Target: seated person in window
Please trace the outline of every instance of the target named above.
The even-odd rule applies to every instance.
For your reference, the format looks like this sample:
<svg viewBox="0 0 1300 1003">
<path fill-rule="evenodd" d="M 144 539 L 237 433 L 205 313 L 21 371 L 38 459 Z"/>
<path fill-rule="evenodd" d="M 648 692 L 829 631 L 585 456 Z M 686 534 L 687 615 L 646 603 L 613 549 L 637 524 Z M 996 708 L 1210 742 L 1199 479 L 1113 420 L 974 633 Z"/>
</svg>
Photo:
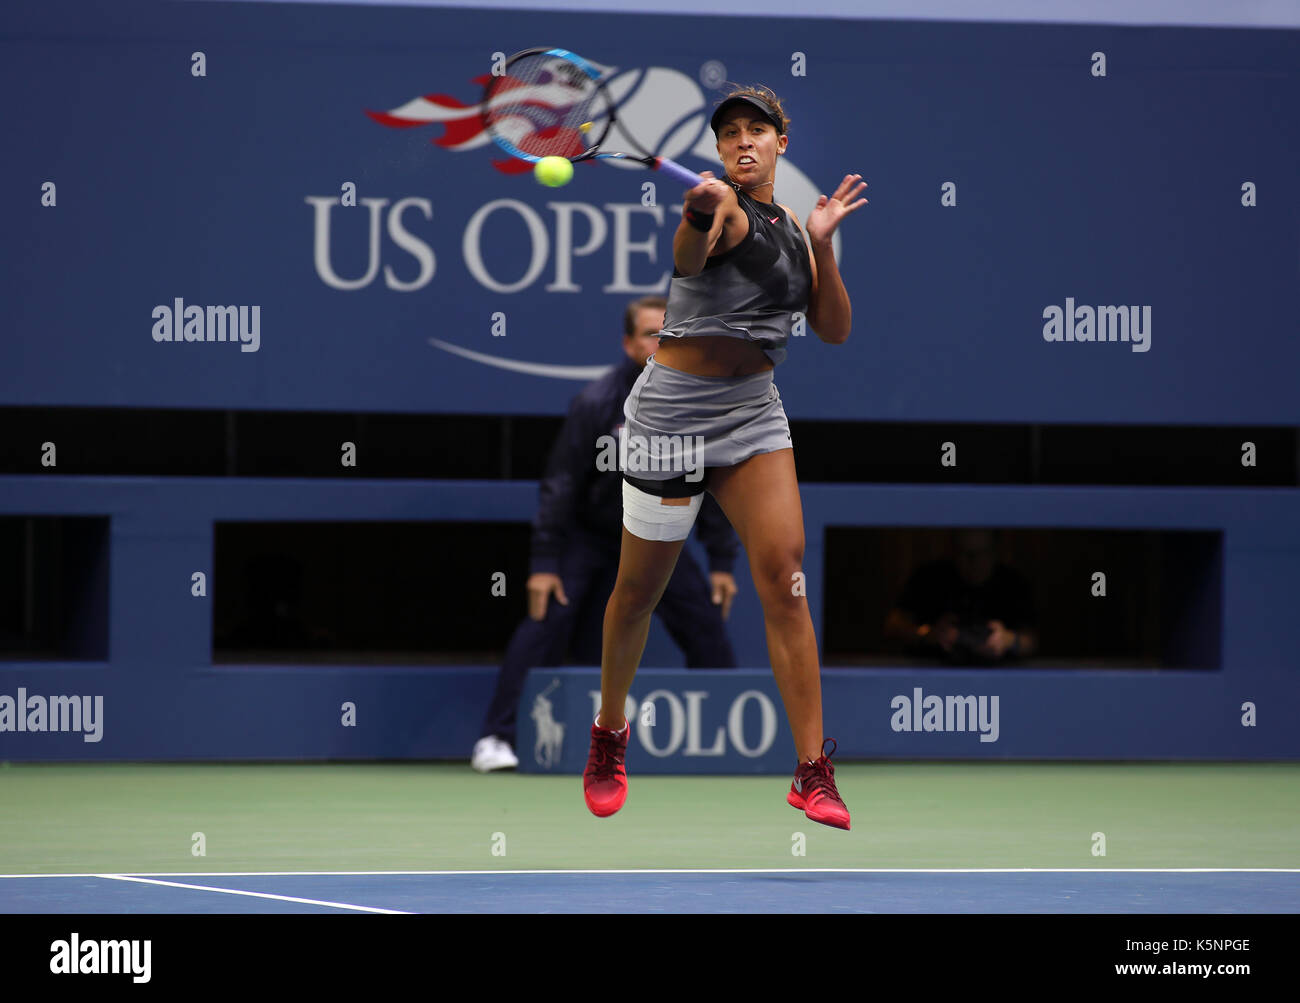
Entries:
<svg viewBox="0 0 1300 1003">
<path fill-rule="evenodd" d="M 884 629 L 885 637 L 902 643 L 903 653 L 941 659 L 949 664 L 1002 664 L 1031 656 L 1037 648 L 1036 617 L 1028 579 L 997 559 L 998 534 L 996 530 L 964 529 L 953 532 L 955 557 L 934 561 L 917 568 L 909 578 L 898 601 L 888 615 Z"/>
</svg>

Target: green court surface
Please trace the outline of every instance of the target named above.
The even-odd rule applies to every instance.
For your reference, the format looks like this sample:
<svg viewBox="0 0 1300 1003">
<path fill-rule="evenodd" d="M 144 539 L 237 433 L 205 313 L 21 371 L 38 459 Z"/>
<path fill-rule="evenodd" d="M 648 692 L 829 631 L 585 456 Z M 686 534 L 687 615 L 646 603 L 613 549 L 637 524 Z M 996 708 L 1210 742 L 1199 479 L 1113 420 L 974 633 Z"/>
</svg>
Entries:
<svg viewBox="0 0 1300 1003">
<path fill-rule="evenodd" d="M 5 764 L 0 770 L 0 874 L 292 871 L 721 868 L 1294 868 L 1300 865 L 1300 764 L 1219 764 L 899 763 L 838 764 L 835 778 L 854 819 L 850 833 L 820 826 L 785 804 L 786 777 L 637 777 L 633 762 L 627 806 L 611 819 L 596 819 L 584 808 L 580 777 L 474 773 L 466 764 Z M 195 833 L 203 833 L 206 855 L 192 854 Z M 1105 856 L 1094 855 L 1095 832 L 1105 835 Z"/>
</svg>

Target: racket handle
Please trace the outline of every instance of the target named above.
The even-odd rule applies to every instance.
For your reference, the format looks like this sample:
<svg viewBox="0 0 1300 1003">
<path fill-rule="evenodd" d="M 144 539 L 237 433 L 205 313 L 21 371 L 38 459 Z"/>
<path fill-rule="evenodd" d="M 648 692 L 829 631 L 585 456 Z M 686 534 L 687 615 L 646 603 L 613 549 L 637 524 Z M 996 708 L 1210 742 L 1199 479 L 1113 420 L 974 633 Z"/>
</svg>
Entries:
<svg viewBox="0 0 1300 1003">
<path fill-rule="evenodd" d="M 699 175 L 666 157 L 655 157 L 655 169 L 660 171 L 687 186 L 692 188 L 702 183 L 704 179 Z"/>
</svg>

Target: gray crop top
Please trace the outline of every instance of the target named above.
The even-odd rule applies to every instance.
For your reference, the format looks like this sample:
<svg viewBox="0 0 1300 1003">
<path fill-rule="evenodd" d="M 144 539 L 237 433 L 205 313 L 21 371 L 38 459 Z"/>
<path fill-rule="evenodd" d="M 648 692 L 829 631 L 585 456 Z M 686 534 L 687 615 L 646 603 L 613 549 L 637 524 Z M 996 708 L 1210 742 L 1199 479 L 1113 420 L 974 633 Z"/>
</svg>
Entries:
<svg viewBox="0 0 1300 1003">
<path fill-rule="evenodd" d="M 659 337 L 725 336 L 749 340 L 759 345 L 775 366 L 783 362 L 796 311 L 806 315 L 811 288 L 811 269 L 805 239 L 794 221 L 776 204 L 758 202 L 740 190 L 737 198 L 750 220 L 749 234 L 737 245 L 723 254 L 708 258 L 700 274 L 682 277 L 675 269 L 671 280 L 664 327 Z"/>
</svg>

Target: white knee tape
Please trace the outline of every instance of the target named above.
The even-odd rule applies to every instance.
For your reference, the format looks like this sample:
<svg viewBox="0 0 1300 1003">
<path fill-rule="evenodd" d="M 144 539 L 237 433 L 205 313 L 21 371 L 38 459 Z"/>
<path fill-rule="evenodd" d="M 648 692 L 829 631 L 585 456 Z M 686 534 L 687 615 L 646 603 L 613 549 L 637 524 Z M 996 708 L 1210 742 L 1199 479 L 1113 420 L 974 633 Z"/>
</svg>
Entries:
<svg viewBox="0 0 1300 1003">
<path fill-rule="evenodd" d="M 702 503 L 703 493 L 693 496 L 688 505 L 676 504 L 662 504 L 663 500 L 623 480 L 623 525 L 634 535 L 642 539 L 653 541 L 670 541 L 683 540 L 688 536 Z"/>
</svg>

